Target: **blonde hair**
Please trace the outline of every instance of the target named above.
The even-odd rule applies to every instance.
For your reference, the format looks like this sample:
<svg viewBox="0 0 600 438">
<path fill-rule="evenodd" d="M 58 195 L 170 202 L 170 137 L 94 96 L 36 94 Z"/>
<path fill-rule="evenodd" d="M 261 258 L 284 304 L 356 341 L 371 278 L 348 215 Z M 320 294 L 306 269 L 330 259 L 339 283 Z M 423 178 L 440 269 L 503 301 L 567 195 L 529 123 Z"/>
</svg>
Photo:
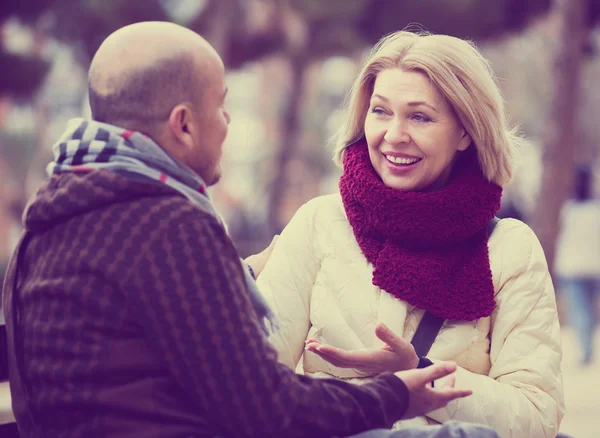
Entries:
<svg viewBox="0 0 600 438">
<path fill-rule="evenodd" d="M 515 129 L 507 126 L 503 99 L 489 63 L 477 50 L 472 43 L 451 36 L 399 31 L 382 38 L 371 50 L 361 71 L 349 93 L 345 110 L 345 122 L 334 138 L 334 162 L 342 167 L 344 151 L 348 146 L 364 137 L 364 124 L 376 77 L 381 71 L 391 68 L 399 68 L 405 71 L 415 71 L 426 75 L 454 110 L 463 127 L 472 139 L 483 173 L 488 180 L 503 186 L 511 180 L 514 170 L 514 151 L 528 143 Z"/>
</svg>

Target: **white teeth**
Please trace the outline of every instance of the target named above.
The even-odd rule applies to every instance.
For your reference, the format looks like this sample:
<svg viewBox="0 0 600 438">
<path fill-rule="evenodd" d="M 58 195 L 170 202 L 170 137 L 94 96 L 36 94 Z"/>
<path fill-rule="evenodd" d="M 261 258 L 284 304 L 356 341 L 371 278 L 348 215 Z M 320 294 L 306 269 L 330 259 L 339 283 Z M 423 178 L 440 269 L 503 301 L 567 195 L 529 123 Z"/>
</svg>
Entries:
<svg viewBox="0 0 600 438">
<path fill-rule="evenodd" d="M 421 159 L 418 158 L 410 158 L 396 157 L 389 155 L 385 155 L 388 160 L 394 163 L 407 165 L 415 163 Z"/>
</svg>

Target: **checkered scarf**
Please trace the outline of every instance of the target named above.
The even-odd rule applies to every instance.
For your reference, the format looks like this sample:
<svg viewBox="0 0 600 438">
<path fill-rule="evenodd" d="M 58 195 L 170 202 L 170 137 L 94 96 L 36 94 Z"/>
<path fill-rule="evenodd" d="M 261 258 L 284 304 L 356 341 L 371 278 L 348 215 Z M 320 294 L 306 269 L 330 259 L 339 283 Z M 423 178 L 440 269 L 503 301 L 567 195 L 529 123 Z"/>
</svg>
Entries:
<svg viewBox="0 0 600 438">
<path fill-rule="evenodd" d="M 206 192 L 206 185 L 203 179 L 186 166 L 171 157 L 148 136 L 142 133 L 123 129 L 115 126 L 81 118 L 77 118 L 69 121 L 66 131 L 53 147 L 54 160 L 46 166 L 48 176 L 68 172 L 89 172 L 97 170 L 109 170 L 131 179 L 146 182 L 165 184 L 183 195 L 191 202 L 218 220 L 226 228 L 225 223 L 215 209 Z M 254 309 L 261 322 L 265 334 L 270 334 L 276 327 L 273 314 L 257 289 L 251 270 L 245 262 L 241 260 L 247 286 Z"/>
</svg>

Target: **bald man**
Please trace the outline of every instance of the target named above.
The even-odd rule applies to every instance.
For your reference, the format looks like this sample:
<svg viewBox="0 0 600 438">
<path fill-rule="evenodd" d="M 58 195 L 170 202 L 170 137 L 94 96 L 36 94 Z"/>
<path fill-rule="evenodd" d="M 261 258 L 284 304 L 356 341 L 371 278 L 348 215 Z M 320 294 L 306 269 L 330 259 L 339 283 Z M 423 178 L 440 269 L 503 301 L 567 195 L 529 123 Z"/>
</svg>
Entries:
<svg viewBox="0 0 600 438">
<path fill-rule="evenodd" d="M 89 99 L 94 121 L 122 127 L 148 134 L 172 157 L 188 166 L 203 178 L 208 185 L 214 185 L 220 178 L 219 162 L 230 118 L 224 107 L 226 92 L 223 62 L 214 49 L 199 35 L 185 28 L 169 23 L 142 23 L 123 28 L 109 36 L 101 46 L 92 61 L 89 73 Z"/>
<path fill-rule="evenodd" d="M 455 366 L 442 363 L 426 369 L 384 375 L 360 387 L 334 380 L 314 380 L 298 375 L 278 362 L 264 335 L 275 328 L 273 316 L 257 292 L 250 268 L 241 261 L 206 193 L 206 188 L 219 180 L 221 151 L 230 119 L 224 107 L 225 90 L 223 61 L 208 43 L 190 30 L 168 23 L 141 23 L 120 29 L 105 40 L 90 65 L 89 90 L 93 120 L 74 119 L 54 146 L 54 161 L 48 165 L 49 177 L 31 200 L 24 214 L 24 232 L 8 270 L 3 304 L 7 325 L 13 407 L 22 437 L 213 437 L 218 436 L 273 437 L 346 436 L 373 428 L 390 426 L 399 419 L 420 415 L 470 393 L 447 385 L 433 389 L 429 382 L 453 372 Z"/>
</svg>

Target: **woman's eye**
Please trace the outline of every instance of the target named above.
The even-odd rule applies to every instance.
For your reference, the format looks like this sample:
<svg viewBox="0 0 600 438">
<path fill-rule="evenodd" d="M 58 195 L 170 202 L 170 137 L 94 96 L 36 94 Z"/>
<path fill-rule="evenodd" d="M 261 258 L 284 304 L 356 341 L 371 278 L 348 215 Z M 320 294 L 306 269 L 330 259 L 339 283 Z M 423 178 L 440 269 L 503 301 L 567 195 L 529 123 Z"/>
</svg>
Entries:
<svg viewBox="0 0 600 438">
<path fill-rule="evenodd" d="M 371 109 L 371 112 L 378 115 L 384 114 L 384 110 L 382 108 L 378 107 L 375 107 Z"/>
<path fill-rule="evenodd" d="M 418 122 L 430 122 L 431 120 L 429 117 L 423 114 L 419 113 L 412 115 L 413 120 L 417 121 Z"/>
</svg>

